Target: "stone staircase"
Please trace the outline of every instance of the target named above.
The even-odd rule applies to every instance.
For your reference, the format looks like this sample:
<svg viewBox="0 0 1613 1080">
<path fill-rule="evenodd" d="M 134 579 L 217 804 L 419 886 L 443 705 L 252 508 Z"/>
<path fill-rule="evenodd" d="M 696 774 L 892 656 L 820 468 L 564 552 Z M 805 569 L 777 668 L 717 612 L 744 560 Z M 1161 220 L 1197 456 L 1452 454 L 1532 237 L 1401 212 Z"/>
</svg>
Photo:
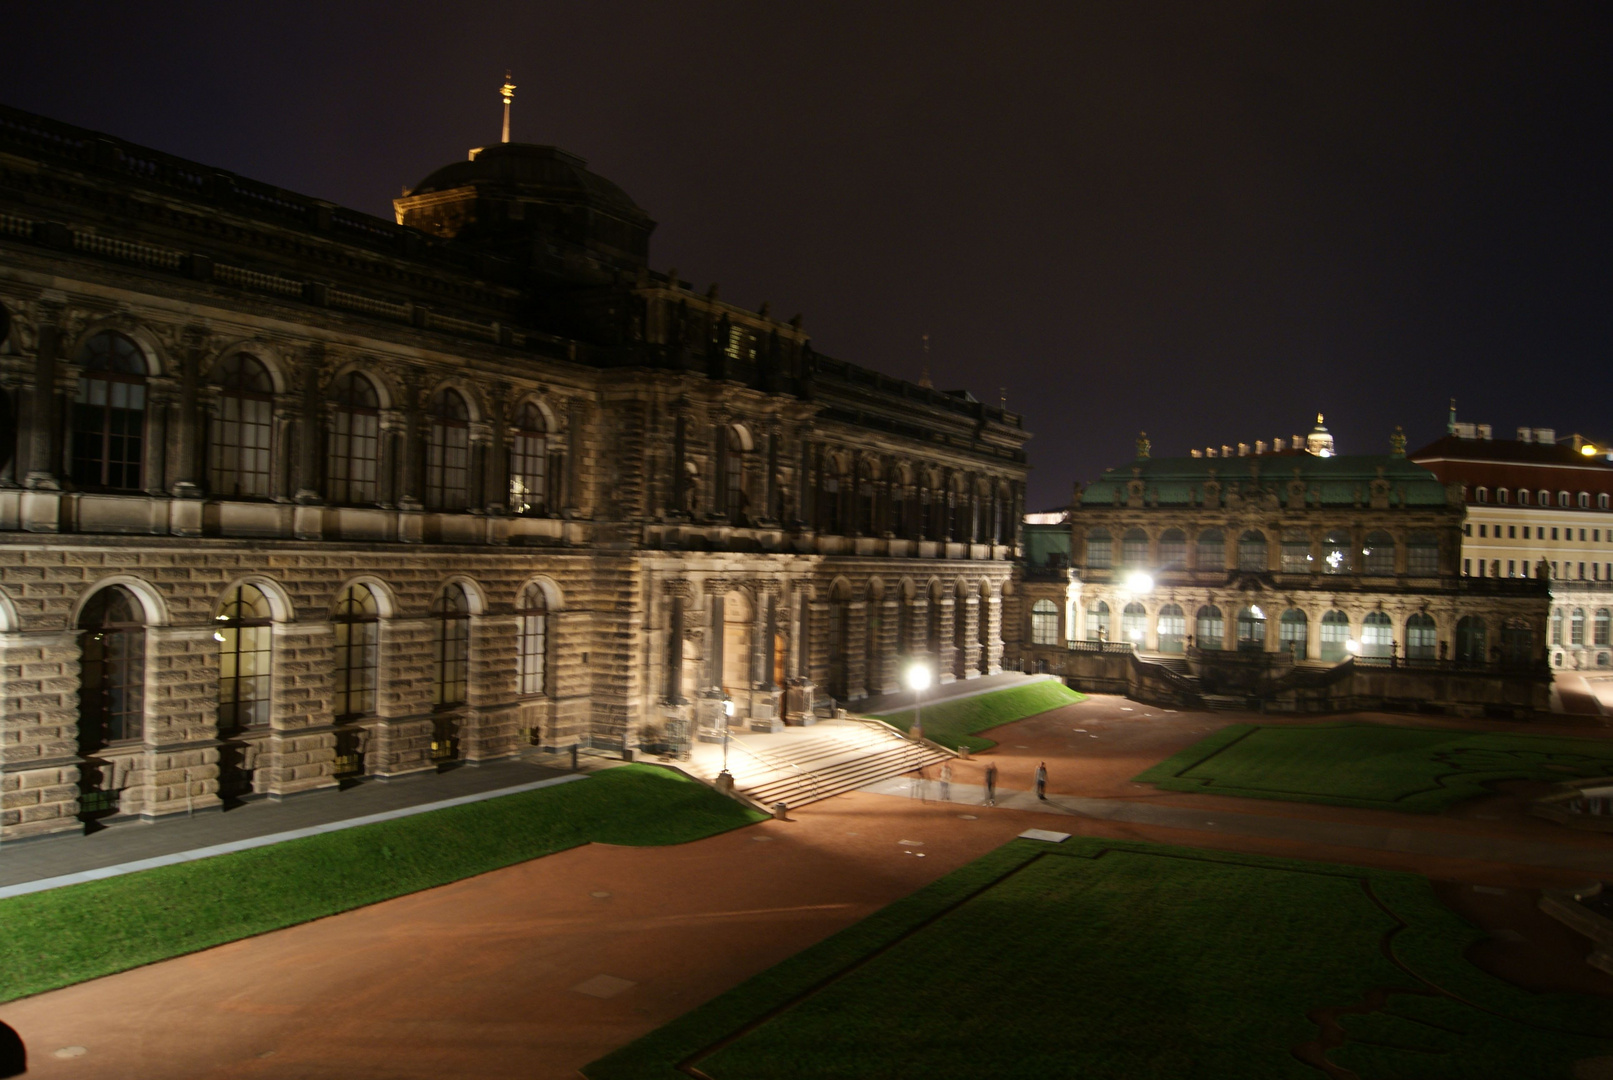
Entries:
<svg viewBox="0 0 1613 1080">
<path fill-rule="evenodd" d="M 954 754 L 937 746 L 908 739 L 897 730 L 877 721 L 845 719 L 825 721 L 763 737 L 737 737 L 730 744 L 729 767 L 739 793 L 767 808 L 781 802 L 791 809 L 953 758 Z"/>
</svg>

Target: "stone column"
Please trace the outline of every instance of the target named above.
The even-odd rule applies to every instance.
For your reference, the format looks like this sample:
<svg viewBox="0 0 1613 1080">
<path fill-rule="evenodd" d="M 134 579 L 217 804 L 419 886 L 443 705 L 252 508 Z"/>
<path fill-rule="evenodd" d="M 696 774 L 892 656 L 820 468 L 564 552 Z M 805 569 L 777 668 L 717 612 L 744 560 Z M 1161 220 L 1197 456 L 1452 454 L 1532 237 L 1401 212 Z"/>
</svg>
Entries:
<svg viewBox="0 0 1613 1080">
<path fill-rule="evenodd" d="M 902 644 L 899 639 L 901 599 L 888 597 L 880 603 L 881 622 L 878 646 L 880 658 L 881 685 L 870 688 L 870 694 L 888 694 L 900 691 L 902 677 L 901 668 Z"/>
<path fill-rule="evenodd" d="M 306 505 L 318 504 L 323 501 L 319 484 L 324 424 L 324 419 L 320 391 L 320 362 L 322 351 L 311 350 L 303 359 L 298 423 L 297 470 L 297 489 L 294 496 L 295 502 Z"/>
<path fill-rule="evenodd" d="M 147 382 L 148 395 L 142 456 L 142 486 L 145 493 L 154 497 L 167 495 L 166 466 L 168 462 L 169 415 L 178 397 L 174 380 L 166 377 L 150 377 Z"/>
<path fill-rule="evenodd" d="M 494 382 L 489 389 L 489 416 L 491 440 L 484 472 L 484 507 L 489 514 L 502 514 L 506 512 L 509 493 L 509 419 L 507 415 L 508 384 Z"/>
<path fill-rule="evenodd" d="M 199 498 L 202 494 L 201 444 L 199 390 L 201 354 L 205 346 L 205 338 L 193 330 L 187 332 L 180 351 L 180 372 L 178 406 L 171 427 L 171 451 L 168 466 L 171 494 L 179 498 Z"/>
<path fill-rule="evenodd" d="M 981 643 L 979 639 L 979 600 L 977 596 L 969 596 L 963 603 L 961 614 L 963 620 L 964 639 L 963 678 L 977 678 L 981 673 Z"/>
<path fill-rule="evenodd" d="M 421 389 L 419 377 L 412 374 L 405 379 L 403 388 L 404 400 L 403 405 L 404 437 L 401 450 L 402 462 L 402 483 L 399 501 L 400 508 L 406 510 L 421 510 L 423 505 L 426 429 L 421 400 Z"/>
<path fill-rule="evenodd" d="M 42 304 L 39 309 L 30 414 L 27 422 L 28 440 L 27 470 L 23 486 L 33 490 L 56 491 L 61 489 L 60 458 L 60 442 L 56 435 L 55 422 L 59 412 L 56 383 L 57 355 L 60 345 L 60 326 L 61 310 L 58 306 Z"/>
<path fill-rule="evenodd" d="M 954 598 L 947 597 L 940 600 L 940 621 L 938 637 L 936 682 L 941 683 L 955 681 L 957 668 L 956 659 L 955 632 L 956 602 Z"/>
<path fill-rule="evenodd" d="M 867 696 L 868 657 L 866 652 L 867 630 L 867 601 L 852 601 L 846 603 L 844 612 L 846 644 L 844 661 L 846 665 L 846 695 L 848 699 L 859 699 Z"/>
</svg>

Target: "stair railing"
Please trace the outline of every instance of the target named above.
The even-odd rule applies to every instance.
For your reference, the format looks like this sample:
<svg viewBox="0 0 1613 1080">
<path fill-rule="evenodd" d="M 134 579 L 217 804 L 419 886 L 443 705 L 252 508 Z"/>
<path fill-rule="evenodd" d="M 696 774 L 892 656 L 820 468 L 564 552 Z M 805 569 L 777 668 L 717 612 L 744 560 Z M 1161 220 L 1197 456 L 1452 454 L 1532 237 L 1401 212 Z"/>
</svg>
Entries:
<svg viewBox="0 0 1613 1080">
<path fill-rule="evenodd" d="M 730 746 L 736 746 L 764 765 L 776 770 L 781 770 L 786 766 L 793 769 L 810 784 L 813 802 L 819 797 L 818 779 L 815 772 L 808 772 L 795 762 L 756 750 L 746 745 L 736 737 L 730 735 L 729 740 Z"/>
<path fill-rule="evenodd" d="M 950 757 L 959 757 L 958 752 L 934 742 L 924 735 L 915 741 L 910 735 L 886 721 L 874 717 L 852 716 L 848 714 L 847 719 L 880 727 L 887 734 L 900 739 L 908 743 L 918 742 Z"/>
</svg>

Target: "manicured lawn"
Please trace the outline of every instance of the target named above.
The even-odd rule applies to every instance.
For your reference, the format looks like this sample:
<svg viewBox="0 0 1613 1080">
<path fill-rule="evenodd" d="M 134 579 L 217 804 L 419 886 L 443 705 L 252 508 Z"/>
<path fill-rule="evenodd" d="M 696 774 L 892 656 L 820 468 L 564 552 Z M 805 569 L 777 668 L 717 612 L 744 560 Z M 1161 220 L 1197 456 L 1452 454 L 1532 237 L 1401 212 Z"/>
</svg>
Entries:
<svg viewBox="0 0 1613 1080">
<path fill-rule="evenodd" d="M 967 747 L 972 751 L 984 750 L 996 745 L 994 741 L 976 737 L 978 732 L 1069 704 L 1086 700 L 1085 696 L 1054 680 L 1046 680 L 1022 686 L 922 706 L 920 713 L 925 736 L 937 743 L 955 749 Z M 914 719 L 914 710 L 907 709 L 897 712 L 877 714 L 879 718 L 905 731 L 909 729 Z"/>
<path fill-rule="evenodd" d="M 1568 1077 L 1574 1059 L 1613 1053 L 1613 1016 L 1598 999 L 1528 993 L 1468 965 L 1462 951 L 1483 935 L 1440 905 L 1425 880 L 1413 875 L 1120 841 L 1073 839 L 1058 847 L 1019 839 L 582 1070 L 594 1080 L 687 1076 L 674 1070 L 681 1062 L 716 1080 L 807 1080 L 882 1077 L 1080 1077 L 1084 1080 L 1314 1078 L 1323 1074 L 1300 1059 L 1308 1053 L 1377 1080 Z M 1363 1005 L 1370 1011 L 1339 1015 L 1347 1040 L 1324 1052 L 1313 1011 Z"/>
<path fill-rule="evenodd" d="M 0 1001 L 11 1000 L 440 885 L 590 842 L 624 845 L 660 845 L 687 842 L 760 820 L 759 814 L 675 773 L 649 766 L 627 765 L 600 772 L 585 780 L 279 844 L 0 901 Z"/>
<path fill-rule="evenodd" d="M 1552 781 L 1613 774 L 1613 741 L 1504 733 L 1482 733 L 1353 723 L 1322 726 L 1232 725 L 1158 764 L 1134 779 L 1172 790 L 1426 813 L 1435 813 L 1456 802 L 1487 793 L 1486 782 L 1517 779 Z"/>
</svg>

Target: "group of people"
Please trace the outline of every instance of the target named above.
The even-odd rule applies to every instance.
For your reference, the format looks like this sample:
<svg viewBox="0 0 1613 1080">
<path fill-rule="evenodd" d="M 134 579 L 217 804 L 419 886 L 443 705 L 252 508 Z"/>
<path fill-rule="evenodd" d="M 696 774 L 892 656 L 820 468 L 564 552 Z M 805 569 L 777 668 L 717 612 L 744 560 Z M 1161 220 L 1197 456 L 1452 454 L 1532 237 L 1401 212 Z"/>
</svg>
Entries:
<svg viewBox="0 0 1613 1080">
<path fill-rule="evenodd" d="M 987 762 L 983 775 L 985 794 L 984 805 L 995 806 L 998 771 L 996 762 Z M 920 768 L 911 775 L 911 797 L 927 802 L 929 777 L 927 768 Z M 951 786 L 953 775 L 951 760 L 941 763 L 938 773 L 940 801 L 951 802 Z M 1040 762 L 1034 773 L 1034 788 L 1038 799 L 1046 801 L 1047 768 L 1045 762 Z"/>
</svg>

